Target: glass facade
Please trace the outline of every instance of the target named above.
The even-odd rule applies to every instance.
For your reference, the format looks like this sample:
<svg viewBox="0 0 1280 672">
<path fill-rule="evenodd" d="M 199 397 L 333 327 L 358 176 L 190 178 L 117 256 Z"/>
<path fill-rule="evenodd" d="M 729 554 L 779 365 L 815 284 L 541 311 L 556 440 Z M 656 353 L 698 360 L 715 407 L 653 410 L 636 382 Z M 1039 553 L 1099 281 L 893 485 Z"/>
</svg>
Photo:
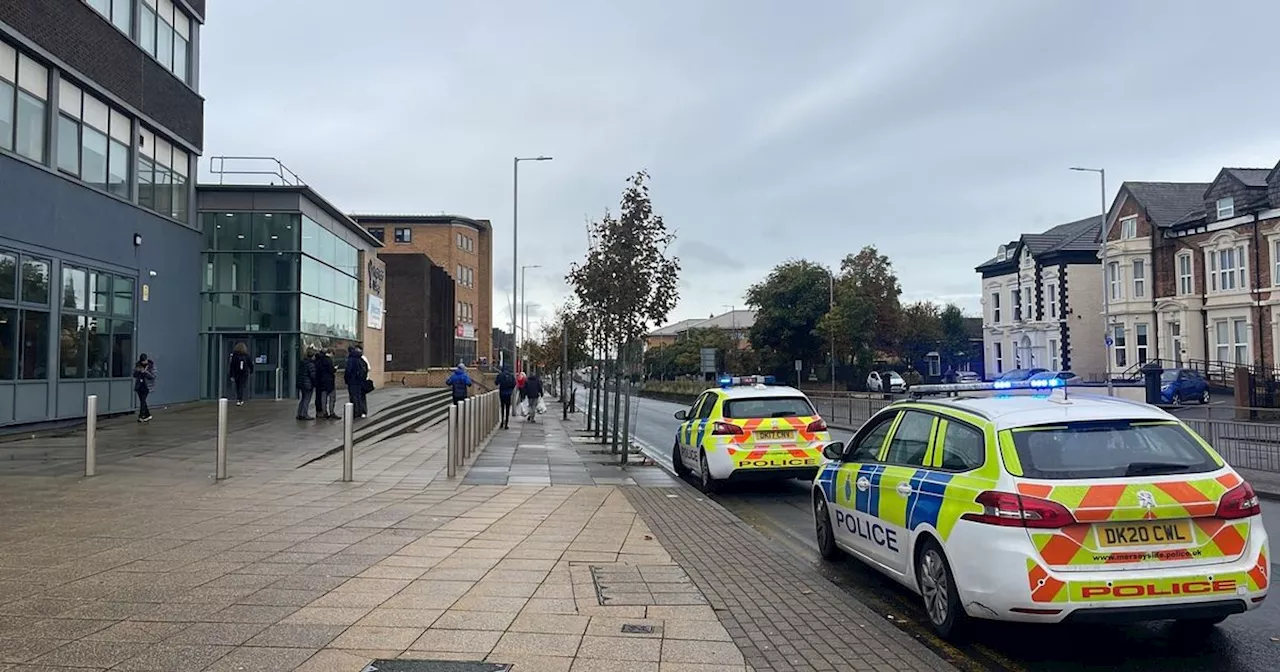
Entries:
<svg viewBox="0 0 1280 672">
<path fill-rule="evenodd" d="M 236 343 L 245 343 L 255 360 L 254 394 L 294 395 L 293 369 L 306 347 L 334 349 L 339 366 L 346 347 L 359 336 L 359 250 L 308 217 L 297 213 L 202 212 L 199 219 L 206 238 L 203 265 L 202 335 L 205 361 L 205 395 L 216 396 L 222 393 L 224 361 Z"/>
</svg>

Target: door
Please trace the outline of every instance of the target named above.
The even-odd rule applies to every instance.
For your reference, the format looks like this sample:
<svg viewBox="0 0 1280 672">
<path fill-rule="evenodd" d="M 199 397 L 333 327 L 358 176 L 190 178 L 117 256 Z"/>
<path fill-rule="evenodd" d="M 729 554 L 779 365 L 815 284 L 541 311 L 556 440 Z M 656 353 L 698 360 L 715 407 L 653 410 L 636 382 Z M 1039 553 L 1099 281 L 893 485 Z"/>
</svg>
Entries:
<svg viewBox="0 0 1280 672">
<path fill-rule="evenodd" d="M 924 466 L 937 424 L 936 416 L 918 411 L 904 411 L 893 429 L 882 459 L 884 465 L 879 479 L 871 485 L 879 504 L 876 514 L 881 525 L 898 540 L 897 546 L 875 545 L 872 549 L 880 563 L 896 574 L 905 574 L 909 565 L 909 525 L 912 505 L 916 504 L 919 482 L 912 479 Z"/>
<path fill-rule="evenodd" d="M 703 393 L 694 403 L 686 413 L 685 420 L 678 426 L 676 439 L 682 459 L 686 465 L 691 465 L 697 469 L 696 451 L 691 447 L 696 439 L 696 429 L 700 422 L 699 415 L 703 406 L 707 404 L 711 393 Z"/>
<path fill-rule="evenodd" d="M 873 486 L 879 479 L 883 468 L 880 457 L 891 428 L 900 414 L 895 411 L 887 411 L 871 419 L 851 441 L 833 484 L 832 528 L 839 544 L 871 561 L 877 558 L 874 547 L 887 545 L 897 549 L 906 544 L 904 539 L 899 539 L 887 531 L 876 519 L 878 508 L 877 490 Z"/>
<path fill-rule="evenodd" d="M 287 381 L 289 376 L 283 375 L 292 369 L 283 359 L 280 347 L 280 338 L 275 335 L 241 334 L 239 335 L 223 335 L 219 369 L 219 379 L 225 388 L 229 380 L 229 357 L 236 344 L 244 343 L 254 364 L 254 368 L 249 388 L 251 397 L 259 399 L 276 398 L 277 386 L 282 391 L 282 397 L 292 397 L 292 392 L 284 382 L 277 384 L 277 380 Z"/>
</svg>

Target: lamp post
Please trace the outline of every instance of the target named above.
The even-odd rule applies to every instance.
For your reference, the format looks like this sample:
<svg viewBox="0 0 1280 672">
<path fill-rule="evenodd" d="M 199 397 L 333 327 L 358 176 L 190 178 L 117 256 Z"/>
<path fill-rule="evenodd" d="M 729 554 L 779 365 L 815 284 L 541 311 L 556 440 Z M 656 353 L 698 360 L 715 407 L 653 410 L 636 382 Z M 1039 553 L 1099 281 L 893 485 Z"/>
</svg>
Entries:
<svg viewBox="0 0 1280 672">
<path fill-rule="evenodd" d="M 831 324 L 830 354 L 830 383 L 833 397 L 836 391 L 836 371 L 835 348 L 835 325 Z M 829 311 L 834 309 L 834 284 L 835 278 L 834 274 L 831 270 L 823 268 L 828 271 L 830 286 L 829 305 Z"/>
<path fill-rule="evenodd" d="M 549 156 L 538 156 L 534 157 L 513 157 L 513 280 L 512 304 L 514 309 L 517 295 L 516 278 L 518 266 L 518 169 L 521 161 L 548 161 L 553 159 Z M 511 326 L 511 331 L 513 339 L 513 360 L 518 372 L 520 366 L 518 354 L 519 350 L 518 337 L 516 333 L 517 319 L 517 311 L 513 310 Z"/>
<path fill-rule="evenodd" d="M 522 312 L 522 329 L 525 333 L 525 337 L 529 338 L 528 324 L 527 305 L 525 301 L 525 272 L 531 268 L 541 268 L 541 265 L 527 265 L 520 268 L 520 285 L 521 289 L 520 300 L 520 305 Z"/>
<path fill-rule="evenodd" d="M 1104 324 L 1105 364 L 1105 373 L 1108 396 L 1114 396 L 1114 391 L 1111 368 L 1112 356 L 1110 338 L 1111 325 L 1110 310 L 1110 300 L 1112 289 L 1109 276 L 1107 239 L 1108 235 L 1105 169 L 1099 168 L 1071 167 L 1072 171 L 1097 173 L 1100 178 L 1100 195 L 1102 225 L 1101 232 L 1101 259 L 1104 289 L 1103 314 Z"/>
</svg>

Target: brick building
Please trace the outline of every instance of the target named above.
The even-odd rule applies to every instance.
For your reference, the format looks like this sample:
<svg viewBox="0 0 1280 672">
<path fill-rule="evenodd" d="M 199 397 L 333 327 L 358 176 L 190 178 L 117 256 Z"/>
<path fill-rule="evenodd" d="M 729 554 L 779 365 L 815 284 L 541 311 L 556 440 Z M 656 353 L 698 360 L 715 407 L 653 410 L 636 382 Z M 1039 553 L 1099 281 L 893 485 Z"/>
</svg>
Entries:
<svg viewBox="0 0 1280 672">
<path fill-rule="evenodd" d="M 399 254 L 425 255 L 453 279 L 455 296 L 451 324 L 454 333 L 453 358 L 469 365 L 488 361 L 491 352 L 492 326 L 492 228 L 489 221 L 451 215 L 381 215 L 357 214 L 350 217 L 385 244 L 378 254 L 383 257 Z M 394 316 L 398 308 L 393 302 L 387 306 L 389 316 Z"/>
<path fill-rule="evenodd" d="M 388 311 L 386 318 L 387 371 L 410 371 L 453 366 L 459 360 L 454 356 L 455 334 L 452 317 L 456 300 L 454 279 L 443 268 L 435 264 L 426 254 L 388 254 L 381 257 L 386 265 L 387 279 L 387 303 L 395 308 Z"/>
</svg>

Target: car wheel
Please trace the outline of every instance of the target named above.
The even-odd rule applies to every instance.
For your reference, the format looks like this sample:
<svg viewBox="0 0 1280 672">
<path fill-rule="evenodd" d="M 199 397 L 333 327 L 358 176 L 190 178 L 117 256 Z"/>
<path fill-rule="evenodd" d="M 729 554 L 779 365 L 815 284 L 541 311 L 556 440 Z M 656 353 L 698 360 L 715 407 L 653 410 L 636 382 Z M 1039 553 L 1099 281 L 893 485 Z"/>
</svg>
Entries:
<svg viewBox="0 0 1280 672">
<path fill-rule="evenodd" d="M 833 561 L 839 559 L 842 554 L 835 542 L 834 533 L 825 497 L 819 492 L 814 492 L 814 515 L 817 541 L 820 555 L 824 560 Z"/>
<path fill-rule="evenodd" d="M 699 455 L 700 483 L 701 489 L 708 494 L 713 493 L 718 489 L 718 481 L 711 475 L 708 464 L 705 451 L 700 451 Z"/>
<path fill-rule="evenodd" d="M 672 461 L 673 459 L 673 470 L 676 476 L 680 478 L 686 477 L 690 472 L 689 468 L 683 463 L 679 444 L 676 442 L 673 448 Z"/>
<path fill-rule="evenodd" d="M 1206 388 L 1202 393 L 1200 397 L 1199 404 L 1206 405 L 1210 403 L 1210 391 Z"/>
<path fill-rule="evenodd" d="M 1174 392 L 1171 401 L 1173 405 L 1181 405 L 1182 401 L 1180 392 Z"/>
<path fill-rule="evenodd" d="M 960 602 L 953 575 L 941 547 L 934 540 L 926 540 L 917 559 L 917 579 L 926 614 L 935 633 L 944 639 L 953 638 L 959 634 L 963 627 L 966 615 Z"/>
</svg>

